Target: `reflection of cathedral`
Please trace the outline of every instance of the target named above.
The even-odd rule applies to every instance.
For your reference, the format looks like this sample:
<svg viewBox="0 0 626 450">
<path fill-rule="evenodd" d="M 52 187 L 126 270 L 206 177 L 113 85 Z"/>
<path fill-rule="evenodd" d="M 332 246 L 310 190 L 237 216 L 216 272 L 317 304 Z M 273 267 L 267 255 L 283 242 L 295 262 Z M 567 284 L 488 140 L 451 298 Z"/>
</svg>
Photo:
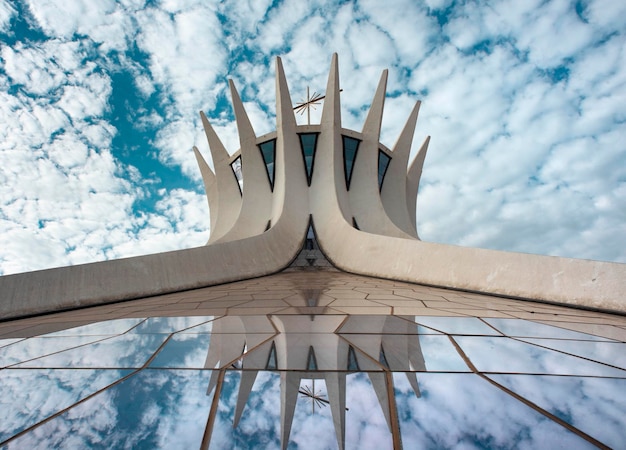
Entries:
<svg viewBox="0 0 626 450">
<path fill-rule="evenodd" d="M 284 449 L 287 445 L 302 380 L 324 379 L 338 444 L 341 450 L 345 445 L 346 374 L 366 371 L 390 431 L 398 427 L 391 372 L 404 372 L 416 395 L 420 396 L 416 373 L 427 371 L 420 347 L 417 324 L 409 317 L 383 316 L 305 315 L 274 315 L 269 317 L 251 316 L 229 317 L 216 321 L 213 328 L 214 336 L 209 346 L 205 367 L 211 369 L 221 369 L 212 372 L 207 394 L 211 394 L 224 370 L 242 370 L 233 425 L 237 426 L 259 371 L 280 370 L 281 443 Z M 255 330 L 268 327 L 267 320 L 278 330 L 278 334 L 268 338 Z"/>
<path fill-rule="evenodd" d="M 276 131 L 256 136 L 235 86 L 230 84 L 241 149 L 230 155 L 205 116 L 201 115 L 211 154 L 211 164 L 195 149 L 210 205 L 210 239 L 205 247 L 0 277 L 0 398 L 9 402 L 0 409 L 0 448 L 259 448 L 295 445 L 299 448 L 344 447 L 444 448 L 459 447 L 506 448 L 622 446 L 626 412 L 626 320 L 610 311 L 625 313 L 626 265 L 486 250 L 423 242 L 417 236 L 416 201 L 428 138 L 409 162 L 419 106 L 417 102 L 392 149 L 379 142 L 388 72 L 383 73 L 361 132 L 342 127 L 338 58 L 332 58 L 320 124 L 298 125 L 280 58 L 276 64 Z M 299 415 L 298 396 L 328 405 L 330 413 Z M 295 109 L 302 110 L 323 98 L 316 94 Z M 323 433 L 316 430 L 325 423 L 333 429 Z"/>
</svg>

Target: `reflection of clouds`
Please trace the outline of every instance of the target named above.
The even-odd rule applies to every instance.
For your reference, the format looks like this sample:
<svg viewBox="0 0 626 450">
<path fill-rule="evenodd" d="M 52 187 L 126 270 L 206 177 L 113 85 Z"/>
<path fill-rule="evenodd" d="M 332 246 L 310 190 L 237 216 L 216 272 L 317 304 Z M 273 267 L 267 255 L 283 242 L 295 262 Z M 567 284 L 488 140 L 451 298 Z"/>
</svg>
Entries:
<svg viewBox="0 0 626 450">
<path fill-rule="evenodd" d="M 0 442 L 20 431 L 69 406 L 90 394 L 112 383 L 122 377 L 122 371 L 116 370 L 86 370 L 46 369 L 20 370 L 5 369 L 0 372 L 0 395 L 3 405 L 0 409 Z M 6 405 L 7 400 L 12 403 Z"/>
<path fill-rule="evenodd" d="M 626 379 L 614 379 L 600 378 L 511 375 L 491 375 L 490 378 L 507 387 L 609 446 L 615 448 L 623 447 L 624 441 L 624 429 L 626 429 L 626 403 L 620 394 L 626 391 Z"/>
<path fill-rule="evenodd" d="M 189 317 L 153 317 L 147 319 L 129 332 L 133 333 L 171 333 L 201 324 L 214 319 L 214 316 L 191 316 Z"/>
<path fill-rule="evenodd" d="M 396 399 L 400 421 L 400 430 L 405 448 L 523 448 L 531 449 L 540 448 L 594 448 L 579 437 L 473 374 L 419 374 L 419 380 L 423 395 L 420 399 L 415 398 L 406 380 L 398 374 L 393 375 L 396 386 Z"/>
<path fill-rule="evenodd" d="M 479 371 L 488 372 L 519 373 L 560 374 L 598 376 L 609 376 L 624 377 L 624 371 L 592 362 L 573 356 L 566 355 L 561 353 L 504 337 L 478 337 L 456 336 L 455 339 Z"/>
<path fill-rule="evenodd" d="M 436 317 L 416 316 L 415 321 L 420 324 L 430 327 L 448 334 L 475 335 L 498 335 L 499 333 L 481 321 L 480 319 L 471 317 Z"/>
<path fill-rule="evenodd" d="M 145 320 L 141 318 L 133 318 L 131 319 L 121 319 L 109 320 L 63 330 L 47 334 L 46 337 L 61 336 L 88 335 L 111 335 L 124 333 L 136 325 Z"/>
<path fill-rule="evenodd" d="M 586 340 L 605 340 L 590 334 L 568 330 L 554 326 L 518 319 L 505 319 L 489 318 L 484 320 L 489 323 L 508 336 L 519 336 L 547 338 L 573 339 Z"/>
<path fill-rule="evenodd" d="M 316 379 L 325 388 L 336 442 L 342 449 L 345 444 L 346 422 L 346 377 L 349 372 L 368 370 L 369 386 L 374 391 L 378 410 L 389 430 L 393 427 L 389 396 L 394 388 L 387 383 L 385 371 L 405 371 L 405 375 L 413 387 L 416 396 L 421 395 L 414 371 L 426 370 L 416 323 L 396 317 L 386 316 L 303 315 L 273 315 L 271 319 L 279 334 L 243 356 L 243 369 L 234 400 L 235 383 L 231 380 L 224 383 L 220 413 L 220 423 L 232 423 L 235 429 L 242 428 L 242 432 L 248 431 L 247 439 L 257 442 L 258 422 L 253 428 L 246 429 L 247 420 L 259 420 L 258 415 L 265 402 L 252 389 L 260 382 L 255 378 L 262 369 L 280 371 L 279 393 L 281 446 L 285 448 L 299 426 L 308 420 L 303 417 L 296 418 L 299 390 L 304 380 Z M 258 326 L 259 319 L 247 325 L 246 320 L 253 320 L 252 315 L 240 318 L 219 319 L 215 322 L 205 367 L 231 370 L 230 363 L 241 355 L 243 346 L 256 334 L 247 332 L 252 324 Z M 207 391 L 212 393 L 217 381 L 217 371 L 214 371 Z M 220 430 L 212 442 L 222 443 L 228 436 Z M 340 327 L 348 333 L 344 337 L 335 332 Z M 444 336 L 428 336 L 432 338 L 448 339 Z M 250 413 L 254 419 L 245 419 Z M 236 433 L 229 438 L 236 440 Z M 465 367 L 457 356 L 458 363 Z"/>
<path fill-rule="evenodd" d="M 21 367 L 128 367 L 141 367 L 168 336 L 164 334 L 126 334 L 102 341 L 27 362 L 19 365 Z"/>
<path fill-rule="evenodd" d="M 225 378 L 225 387 L 220 398 L 219 410 L 211 439 L 210 449 L 235 448 L 280 448 L 280 373 L 265 371 L 259 372 L 243 416 L 237 428 L 232 426 L 232 421 L 235 411 L 237 385 L 240 379 L 238 371 L 227 371 Z M 346 413 L 346 440 L 349 448 L 374 448 L 379 449 L 392 448 L 391 436 L 385 419 L 370 381 L 365 373 L 347 375 L 346 404 L 349 409 Z M 337 448 L 337 441 L 330 407 L 318 408 L 312 415 L 310 398 L 299 398 L 296 405 L 293 423 L 289 441 L 291 445 L 296 444 L 298 449 L 318 449 Z M 325 381 L 316 379 L 316 390 L 326 391 Z M 311 385 L 311 380 L 306 379 L 301 383 Z"/>
<path fill-rule="evenodd" d="M 161 348 L 154 360 L 150 363 L 150 367 L 157 368 L 161 367 L 166 368 L 203 368 L 211 336 L 210 334 L 189 334 L 176 334 Z"/>
<path fill-rule="evenodd" d="M 4 367 L 53 353 L 69 349 L 103 339 L 105 338 L 101 336 L 65 336 L 67 337 L 35 338 L 27 339 L 4 348 L 0 349 L 0 367 Z"/>
<path fill-rule="evenodd" d="M 545 339 L 535 339 L 525 338 L 524 341 L 528 342 L 573 354 L 597 361 L 626 369 L 626 344 L 622 343 L 612 342 L 573 341 L 567 340 Z M 622 376 L 626 376 L 625 371 Z"/>
<path fill-rule="evenodd" d="M 208 375 L 202 371 L 144 370 L 66 412 L 13 442 L 9 448 L 152 448 L 199 448 L 206 423 L 211 401 L 205 394 Z"/>
</svg>

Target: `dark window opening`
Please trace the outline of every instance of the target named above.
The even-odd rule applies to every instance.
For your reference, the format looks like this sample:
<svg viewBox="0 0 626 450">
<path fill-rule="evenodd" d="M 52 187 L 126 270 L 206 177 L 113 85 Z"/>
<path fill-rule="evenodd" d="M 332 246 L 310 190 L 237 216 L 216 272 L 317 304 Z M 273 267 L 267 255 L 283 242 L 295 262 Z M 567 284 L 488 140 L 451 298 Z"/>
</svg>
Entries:
<svg viewBox="0 0 626 450">
<path fill-rule="evenodd" d="M 266 370 L 276 370 L 277 368 L 277 360 L 275 342 L 272 342 L 270 352 L 266 366 Z"/>
<path fill-rule="evenodd" d="M 311 346 L 310 345 L 307 361 L 307 370 L 318 370 L 318 368 L 316 358 L 313 347 Z"/>
<path fill-rule="evenodd" d="M 357 154 L 360 140 L 356 139 L 346 136 L 342 136 L 343 142 L 344 164 L 344 172 L 346 183 L 346 187 L 349 191 L 354 164 Z"/>
<path fill-rule="evenodd" d="M 389 369 L 389 365 L 386 358 L 384 350 L 382 344 L 381 344 L 380 348 L 379 361 L 382 365 L 388 369 Z"/>
<path fill-rule="evenodd" d="M 352 371 L 361 371 L 360 370 L 356 356 L 353 346 L 349 346 L 347 371 Z"/>
<path fill-rule="evenodd" d="M 379 150 L 378 161 L 378 175 L 379 191 L 382 190 L 382 186 L 387 169 L 392 158 L 381 150 Z"/>
<path fill-rule="evenodd" d="M 315 248 L 315 235 L 312 226 L 311 222 L 307 231 L 305 246 L 305 250 L 314 250 Z"/>
<path fill-rule="evenodd" d="M 271 190 L 273 191 L 274 184 L 275 170 L 276 139 L 274 139 L 269 141 L 259 144 L 259 148 L 266 166 L 266 170 L 270 184 Z"/>
<path fill-rule="evenodd" d="M 303 133 L 299 134 L 301 149 L 305 165 L 306 174 L 307 178 L 307 182 L 310 187 L 311 183 L 314 164 L 314 159 L 315 157 L 318 133 Z"/>
</svg>

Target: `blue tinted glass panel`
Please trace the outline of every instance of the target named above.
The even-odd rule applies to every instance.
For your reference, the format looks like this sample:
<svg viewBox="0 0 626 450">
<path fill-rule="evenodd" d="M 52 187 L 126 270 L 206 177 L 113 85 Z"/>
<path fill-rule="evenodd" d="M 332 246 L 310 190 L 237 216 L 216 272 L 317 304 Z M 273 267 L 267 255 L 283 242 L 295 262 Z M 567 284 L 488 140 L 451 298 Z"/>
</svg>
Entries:
<svg viewBox="0 0 626 450">
<path fill-rule="evenodd" d="M 277 360 L 275 343 L 273 341 L 272 343 L 270 351 L 270 352 L 266 366 L 266 369 L 271 370 L 276 370 L 277 368 Z"/>
<path fill-rule="evenodd" d="M 357 359 L 354 350 L 353 346 L 349 346 L 348 361 L 348 365 L 347 369 L 350 371 L 360 371 Z"/>
<path fill-rule="evenodd" d="M 379 189 L 381 189 L 382 185 L 388 166 L 391 159 L 387 154 L 379 150 L 378 167 L 378 177 Z"/>
<path fill-rule="evenodd" d="M 275 169 L 274 165 L 275 161 L 275 149 L 276 139 L 269 141 L 265 142 L 259 145 L 266 167 L 267 172 L 271 187 L 273 190 Z"/>
<path fill-rule="evenodd" d="M 313 169 L 314 159 L 316 148 L 317 139 L 318 133 L 304 133 L 299 135 L 300 139 L 301 148 L 303 155 L 307 177 L 307 181 L 310 186 L 311 181 Z"/>
<path fill-rule="evenodd" d="M 307 370 L 317 370 L 318 368 L 314 350 L 312 346 L 309 346 L 309 351 L 307 365 Z"/>
<path fill-rule="evenodd" d="M 348 188 L 349 190 L 352 173 L 354 162 L 355 161 L 360 141 L 356 139 L 346 136 L 342 136 L 343 140 L 344 160 L 344 170 L 347 190 Z"/>
</svg>

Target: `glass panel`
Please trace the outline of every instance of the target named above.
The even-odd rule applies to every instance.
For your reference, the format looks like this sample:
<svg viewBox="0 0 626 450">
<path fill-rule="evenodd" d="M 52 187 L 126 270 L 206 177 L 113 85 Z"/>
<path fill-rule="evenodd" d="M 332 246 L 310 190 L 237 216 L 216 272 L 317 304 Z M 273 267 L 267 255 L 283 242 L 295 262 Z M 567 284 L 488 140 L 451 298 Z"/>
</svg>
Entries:
<svg viewBox="0 0 626 450">
<path fill-rule="evenodd" d="M 360 141 L 356 139 L 342 135 L 343 141 L 344 167 L 344 171 L 346 183 L 346 187 L 349 191 L 353 167 L 356 157 Z"/>
<path fill-rule="evenodd" d="M 54 367 L 63 368 L 67 367 L 80 368 L 139 368 L 151 357 L 169 335 L 163 334 L 124 334 L 80 347 L 68 350 L 21 364 L 17 367 Z"/>
<path fill-rule="evenodd" d="M 130 318 L 128 319 L 120 319 L 104 321 L 94 323 L 46 334 L 46 337 L 86 335 L 94 335 L 99 336 L 120 334 L 126 332 L 146 319 L 142 318 Z"/>
<path fill-rule="evenodd" d="M 133 329 L 132 328 L 131 333 L 145 334 L 162 333 L 172 333 L 189 329 L 194 326 L 208 322 L 214 319 L 214 316 L 192 316 L 188 317 L 157 317 L 149 318 Z"/>
<path fill-rule="evenodd" d="M 418 323 L 444 333 L 459 335 L 499 335 L 498 331 L 487 325 L 478 318 L 466 317 L 442 317 L 416 316 L 414 320 Z"/>
<path fill-rule="evenodd" d="M 318 133 L 303 133 L 299 135 L 301 148 L 304 160 L 307 177 L 307 182 L 310 187 L 311 182 L 314 164 L 314 156 L 315 156 Z"/>
<path fill-rule="evenodd" d="M 354 349 L 351 345 L 349 348 L 348 359 L 348 364 L 347 369 L 350 371 L 358 371 L 360 370 Z"/>
<path fill-rule="evenodd" d="M 607 376 L 622 377 L 626 375 L 625 371 L 589 361 L 580 358 L 505 337 L 479 337 L 459 336 L 454 338 L 479 371 L 502 373 L 527 373 L 565 375 Z"/>
<path fill-rule="evenodd" d="M 626 390 L 626 379 L 620 379 L 515 375 L 491 375 L 489 377 L 596 439 L 613 448 L 623 448 L 624 442 L 624 431 L 626 427 L 626 401 L 622 395 Z"/>
<path fill-rule="evenodd" d="M 309 351 L 307 365 L 307 370 L 316 370 L 318 369 L 313 346 L 309 346 Z"/>
<path fill-rule="evenodd" d="M 213 449 L 234 448 L 281 448 L 281 432 L 284 428 L 286 444 L 282 448 L 314 449 L 327 448 L 337 448 L 338 436 L 345 435 L 346 448 L 363 448 L 392 449 L 392 442 L 384 411 L 388 406 L 384 373 L 376 373 L 371 377 L 367 373 L 349 374 L 338 372 L 320 374 L 316 379 L 304 372 L 260 372 L 254 375 L 251 388 L 242 390 L 242 386 L 249 383 L 239 371 L 227 371 L 225 377 L 209 448 Z M 281 427 L 281 392 L 293 409 L 285 409 L 285 423 Z M 340 419 L 334 420 L 331 403 L 337 405 L 334 412 L 342 415 Z M 382 400 L 377 396 L 373 382 L 383 395 Z"/>
<path fill-rule="evenodd" d="M 356 349 L 364 353 L 368 358 L 359 358 L 359 362 L 366 363 L 372 360 L 381 361 L 381 345 L 383 346 L 386 360 L 390 365 L 391 370 L 468 372 L 469 369 L 460 356 L 447 336 L 429 335 L 373 335 L 345 334 L 344 338 Z M 365 367 L 361 364 L 361 370 L 376 370 L 376 367 Z M 378 370 L 383 369 L 379 365 Z"/>
<path fill-rule="evenodd" d="M 563 339 L 594 340 L 606 340 L 608 339 L 599 337 L 589 334 L 572 331 L 557 327 L 519 319 L 498 319 L 490 318 L 484 320 L 499 330 L 504 334 L 509 336 L 522 337 L 554 338 Z"/>
<path fill-rule="evenodd" d="M 231 163 L 231 167 L 239 188 L 241 195 L 242 191 L 243 184 L 242 167 L 241 156 L 239 156 Z"/>
<path fill-rule="evenodd" d="M 276 349 L 275 342 L 272 342 L 270 347 L 270 351 L 268 356 L 266 365 L 266 369 L 271 370 L 276 370 L 277 368 L 277 362 Z"/>
<path fill-rule="evenodd" d="M 83 345 L 104 339 L 102 336 L 68 336 L 64 337 L 47 337 L 26 339 L 7 347 L 0 349 L 0 367 L 4 367 L 20 363 L 54 353 Z"/>
<path fill-rule="evenodd" d="M 170 448 L 192 449 L 200 447 L 213 396 L 206 393 L 210 371 L 143 370 L 40 426 L 34 432 L 26 434 L 12 442 L 8 447 L 12 449 L 43 448 L 128 448 L 139 449 Z"/>
<path fill-rule="evenodd" d="M 391 159 L 387 154 L 380 150 L 379 149 L 378 166 L 378 177 L 379 189 L 382 189 L 382 186 L 384 179 L 389 163 Z"/>
<path fill-rule="evenodd" d="M 10 339 L 0 339 L 0 348 L 6 347 L 7 346 L 19 341 L 23 339 L 24 338 L 14 338 Z"/>
<path fill-rule="evenodd" d="M 524 341 L 579 356 L 585 358 L 626 369 L 626 344 L 614 342 L 601 342 L 551 339 L 539 339 L 525 338 Z M 624 375 L 626 378 L 626 371 Z"/>
<path fill-rule="evenodd" d="M 276 139 L 259 144 L 259 146 L 263 159 L 265 163 L 268 176 L 270 183 L 271 188 L 273 189 L 274 184 L 275 166 L 274 168 L 275 158 L 275 149 Z"/>
<path fill-rule="evenodd" d="M 341 334 L 351 334 L 355 333 L 359 334 L 370 333 L 378 334 L 382 333 L 387 334 L 418 334 L 419 329 L 424 327 L 419 327 L 416 323 L 412 321 L 413 316 L 407 316 L 409 320 L 396 316 L 376 315 L 361 315 L 357 316 L 349 316 L 338 332 Z M 433 330 L 432 333 L 438 333 Z"/>
<path fill-rule="evenodd" d="M 419 374 L 418 379 L 421 397 L 417 396 L 408 380 L 402 374 L 394 373 L 395 397 L 398 412 L 399 426 L 404 448 L 436 449 L 451 448 L 596 448 L 588 442 L 474 374 Z"/>
<path fill-rule="evenodd" d="M 5 369 L 0 372 L 0 442 L 4 441 L 17 433 L 70 406 L 89 395 L 113 383 L 132 371 L 105 370 L 30 369 Z M 22 446 L 21 448 L 34 448 L 34 446 Z M 14 448 L 20 448 L 17 444 Z"/>
<path fill-rule="evenodd" d="M 275 330 L 271 323 L 266 316 L 224 316 L 213 321 L 183 330 L 181 333 L 226 333 L 230 334 L 261 333 L 270 333 L 274 334 Z"/>
</svg>

